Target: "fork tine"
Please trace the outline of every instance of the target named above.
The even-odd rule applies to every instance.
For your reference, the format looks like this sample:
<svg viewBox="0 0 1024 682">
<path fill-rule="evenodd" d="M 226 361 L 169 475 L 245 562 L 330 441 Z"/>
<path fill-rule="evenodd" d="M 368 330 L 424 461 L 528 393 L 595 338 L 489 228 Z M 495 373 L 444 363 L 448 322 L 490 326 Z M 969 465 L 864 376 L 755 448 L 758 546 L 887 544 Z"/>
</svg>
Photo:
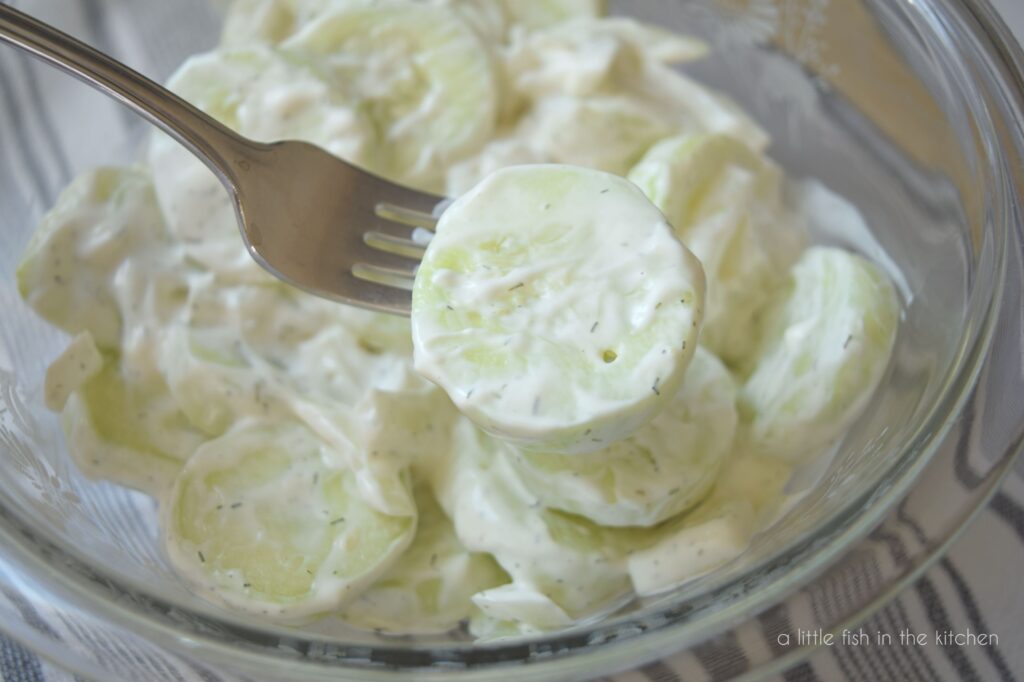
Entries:
<svg viewBox="0 0 1024 682">
<path fill-rule="evenodd" d="M 414 273 L 406 270 L 385 267 L 363 263 L 357 263 L 352 266 L 352 276 L 364 281 L 373 282 L 407 290 L 413 289 Z"/>
<path fill-rule="evenodd" d="M 398 205 L 385 202 L 380 202 L 376 204 L 374 211 L 378 217 L 397 223 L 413 227 L 421 227 L 432 231 L 436 225 L 438 218 L 433 215 Z"/>
<path fill-rule="evenodd" d="M 379 232 L 372 231 L 364 234 L 364 243 L 373 248 L 409 258 L 420 260 L 425 252 L 425 245 L 411 239 L 406 239 Z"/>
<path fill-rule="evenodd" d="M 353 244 L 350 261 L 354 263 L 362 263 L 403 273 L 403 276 L 413 277 L 420 262 L 420 257 L 407 255 L 387 250 L 383 250 L 368 242 L 364 239 Z"/>
<path fill-rule="evenodd" d="M 349 299 L 345 297 L 340 297 L 343 301 L 382 312 L 409 316 L 411 308 L 411 285 L 407 288 L 358 277 L 354 272 L 344 273 L 344 278 L 352 281 L 358 291 L 358 299 Z M 353 266 L 353 271 L 359 266 Z"/>
<path fill-rule="evenodd" d="M 400 239 L 409 240 L 413 240 L 413 236 L 417 228 L 423 227 L 392 220 L 389 218 L 372 213 L 361 220 L 361 225 L 366 232 L 376 232 Z M 433 227 L 425 227 L 428 233 L 432 232 Z"/>
</svg>

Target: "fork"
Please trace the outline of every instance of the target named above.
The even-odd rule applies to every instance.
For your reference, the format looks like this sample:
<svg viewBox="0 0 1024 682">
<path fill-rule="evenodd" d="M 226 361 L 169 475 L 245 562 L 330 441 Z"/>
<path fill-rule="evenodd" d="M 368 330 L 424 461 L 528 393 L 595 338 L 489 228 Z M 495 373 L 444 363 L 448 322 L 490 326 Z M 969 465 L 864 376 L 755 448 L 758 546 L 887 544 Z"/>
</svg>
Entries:
<svg viewBox="0 0 1024 682">
<path fill-rule="evenodd" d="M 0 40 L 22 49 L 76 77 L 126 105 L 163 130 L 201 159 L 217 176 L 230 195 L 243 239 L 250 255 L 271 274 L 310 293 L 360 307 L 403 315 L 410 315 L 412 282 L 425 246 L 414 229 L 432 230 L 442 198 L 395 184 L 353 166 L 314 145 L 294 140 L 264 144 L 241 136 L 166 89 L 127 66 L 47 24 L 0 2 Z"/>
</svg>

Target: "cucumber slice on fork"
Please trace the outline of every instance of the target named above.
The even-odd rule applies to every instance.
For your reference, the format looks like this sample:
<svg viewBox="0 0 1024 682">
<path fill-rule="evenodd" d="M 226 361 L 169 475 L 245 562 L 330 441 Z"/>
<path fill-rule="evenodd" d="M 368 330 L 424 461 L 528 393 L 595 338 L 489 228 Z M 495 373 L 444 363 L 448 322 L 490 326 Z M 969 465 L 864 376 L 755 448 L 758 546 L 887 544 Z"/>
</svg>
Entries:
<svg viewBox="0 0 1024 682">
<path fill-rule="evenodd" d="M 703 271 L 697 259 L 678 242 L 661 213 L 629 181 L 603 172 L 572 166 L 540 165 L 507 168 L 492 174 L 444 212 L 417 274 L 413 290 L 412 315 L 415 366 L 419 372 L 444 388 L 459 409 L 484 429 L 531 450 L 571 453 L 595 451 L 635 430 L 668 404 L 677 391 L 695 348 L 702 315 L 704 291 Z"/>
</svg>

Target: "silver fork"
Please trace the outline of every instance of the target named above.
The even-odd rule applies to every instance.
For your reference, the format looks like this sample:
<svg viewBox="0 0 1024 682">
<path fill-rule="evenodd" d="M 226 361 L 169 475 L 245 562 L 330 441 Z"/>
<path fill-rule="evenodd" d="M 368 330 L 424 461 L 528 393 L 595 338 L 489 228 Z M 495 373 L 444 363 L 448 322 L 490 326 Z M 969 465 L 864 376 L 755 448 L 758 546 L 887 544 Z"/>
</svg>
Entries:
<svg viewBox="0 0 1024 682">
<path fill-rule="evenodd" d="M 311 144 L 294 141 L 261 144 L 237 134 L 171 92 L 123 64 L 51 26 L 0 2 L 0 40 L 21 48 L 124 103 L 173 137 L 200 158 L 218 177 L 231 196 L 245 245 L 254 259 L 273 275 L 308 292 L 352 305 L 403 315 L 410 313 L 412 280 L 424 249 L 423 240 L 413 239 L 415 227 L 432 229 L 436 222 L 435 211 L 443 199 L 383 180 L 344 161 Z"/>
</svg>

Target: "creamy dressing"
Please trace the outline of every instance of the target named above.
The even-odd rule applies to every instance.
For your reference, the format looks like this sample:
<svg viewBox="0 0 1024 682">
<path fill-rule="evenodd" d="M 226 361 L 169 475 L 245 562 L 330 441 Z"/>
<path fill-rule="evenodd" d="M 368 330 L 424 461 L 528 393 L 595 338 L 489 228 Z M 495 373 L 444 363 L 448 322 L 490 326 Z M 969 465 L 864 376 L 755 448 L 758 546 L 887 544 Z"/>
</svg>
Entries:
<svg viewBox="0 0 1024 682">
<path fill-rule="evenodd" d="M 188 61 L 170 81 L 173 87 L 226 124 L 257 139 L 303 138 L 396 181 L 459 196 L 502 167 L 524 163 L 571 164 L 629 176 L 640 188 L 499 205 L 502 220 L 475 223 L 469 195 L 439 228 L 431 253 L 507 228 L 520 229 L 526 258 L 494 275 L 448 267 L 424 273 L 452 294 L 446 304 L 476 311 L 474 320 L 438 317 L 433 346 L 415 365 L 443 385 L 457 363 L 514 351 L 522 358 L 513 391 L 498 398 L 503 365 L 440 388 L 414 370 L 411 323 L 314 298 L 271 279 L 246 254 L 228 198 L 208 169 L 168 139 L 156 135 L 140 168 L 93 170 L 72 183 L 41 223 L 18 270 L 19 291 L 40 315 L 75 338 L 45 377 L 45 402 L 61 414 L 70 454 L 82 472 L 144 491 L 159 499 L 167 557 L 198 593 L 235 609 L 306 626 L 325 616 L 394 633 L 443 632 L 465 623 L 481 639 L 533 633 L 600 617 L 639 595 L 665 591 L 734 560 L 791 502 L 784 487 L 797 463 L 822 454 L 854 419 L 878 383 L 891 352 L 898 311 L 890 283 L 869 263 L 840 249 L 803 249 L 803 223 L 825 233 L 840 205 L 843 233 L 870 234 L 857 212 L 819 185 L 787 197 L 783 174 L 764 154 L 768 136 L 730 101 L 672 70 L 670 64 L 703 56 L 704 44 L 622 18 L 602 18 L 594 0 L 381 0 L 240 0 L 229 12 L 223 48 Z M 490 429 L 544 437 L 572 422 L 560 452 L 525 450 L 478 428 L 484 416 Z M 568 455 L 588 428 L 602 431 L 596 452 Z M 570 363 L 544 345 L 548 337 L 580 356 Z M 636 208 L 640 190 L 662 211 Z M 492 265 L 476 247 L 465 262 Z M 543 284 L 550 296 L 526 297 Z"/>
</svg>

